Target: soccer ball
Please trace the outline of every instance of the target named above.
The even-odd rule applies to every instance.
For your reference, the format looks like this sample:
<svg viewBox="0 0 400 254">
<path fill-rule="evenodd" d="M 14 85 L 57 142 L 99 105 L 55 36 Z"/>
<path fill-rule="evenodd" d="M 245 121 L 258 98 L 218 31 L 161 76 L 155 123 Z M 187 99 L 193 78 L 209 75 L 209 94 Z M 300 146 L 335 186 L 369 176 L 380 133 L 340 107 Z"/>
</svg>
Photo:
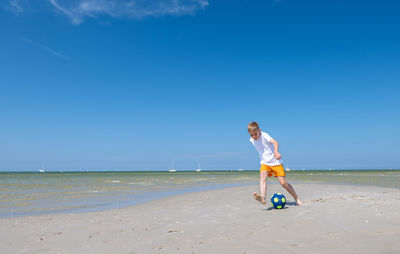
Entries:
<svg viewBox="0 0 400 254">
<path fill-rule="evenodd" d="M 286 200 L 285 196 L 281 193 L 275 193 L 271 198 L 271 203 L 275 209 L 282 209 L 285 205 L 286 204 Z"/>
</svg>

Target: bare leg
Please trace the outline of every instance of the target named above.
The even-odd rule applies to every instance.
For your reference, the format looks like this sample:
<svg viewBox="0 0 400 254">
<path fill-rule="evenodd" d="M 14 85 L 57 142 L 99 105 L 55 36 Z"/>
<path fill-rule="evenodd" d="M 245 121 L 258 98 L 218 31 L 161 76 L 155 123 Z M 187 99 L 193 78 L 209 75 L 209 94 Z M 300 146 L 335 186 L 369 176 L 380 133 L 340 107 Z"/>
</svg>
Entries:
<svg viewBox="0 0 400 254">
<path fill-rule="evenodd" d="M 258 201 L 264 204 L 266 204 L 266 200 L 265 199 L 267 186 L 266 182 L 267 176 L 267 171 L 264 170 L 260 172 L 260 192 L 261 194 L 259 196 L 257 192 L 254 193 L 254 198 Z"/>
<path fill-rule="evenodd" d="M 283 187 L 290 193 L 298 205 L 302 205 L 302 200 L 301 202 L 297 195 L 295 191 L 291 185 L 287 182 L 284 176 L 279 176 L 277 177 L 282 187 Z"/>
</svg>

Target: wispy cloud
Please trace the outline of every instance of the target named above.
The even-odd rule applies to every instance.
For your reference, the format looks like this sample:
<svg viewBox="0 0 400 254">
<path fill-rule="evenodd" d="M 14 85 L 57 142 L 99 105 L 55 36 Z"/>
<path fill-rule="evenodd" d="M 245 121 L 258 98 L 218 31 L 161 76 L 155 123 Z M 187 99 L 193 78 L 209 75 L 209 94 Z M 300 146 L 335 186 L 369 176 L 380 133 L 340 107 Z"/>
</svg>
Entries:
<svg viewBox="0 0 400 254">
<path fill-rule="evenodd" d="M 193 15 L 196 11 L 205 9 L 209 4 L 208 0 L 45 0 L 59 13 L 69 18 L 72 23 L 77 25 L 82 23 L 87 18 L 97 18 L 103 16 L 109 16 L 115 18 L 141 19 L 147 17 L 158 17 L 168 15 L 178 16 L 187 15 Z M 7 7 L 7 9 L 15 13 L 19 13 L 23 11 L 21 0 L 9 0 Z"/>
<path fill-rule="evenodd" d="M 55 0 L 49 0 L 49 1 L 56 9 L 57 10 L 61 13 L 65 15 L 70 19 L 72 23 L 76 24 L 80 24 L 82 21 L 82 17 L 71 11 L 63 7 Z"/>
<path fill-rule="evenodd" d="M 58 52 L 55 50 L 45 45 L 33 42 L 32 40 L 25 38 L 23 38 L 23 40 L 32 45 L 51 54 L 53 54 L 52 55 L 64 60 L 70 60 L 70 57 L 67 56 Z"/>
<path fill-rule="evenodd" d="M 21 2 L 21 0 L 9 0 L 7 4 L 4 5 L 4 9 L 12 12 L 16 15 L 17 15 L 23 12 L 23 8 Z"/>
</svg>

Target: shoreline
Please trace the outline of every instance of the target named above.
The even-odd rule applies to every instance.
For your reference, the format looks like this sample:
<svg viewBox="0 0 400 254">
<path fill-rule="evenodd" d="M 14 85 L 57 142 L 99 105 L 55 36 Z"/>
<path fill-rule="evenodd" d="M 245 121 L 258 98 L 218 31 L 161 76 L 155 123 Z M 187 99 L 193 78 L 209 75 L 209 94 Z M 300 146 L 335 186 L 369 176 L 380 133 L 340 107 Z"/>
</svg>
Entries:
<svg viewBox="0 0 400 254">
<path fill-rule="evenodd" d="M 305 205 L 296 207 L 292 199 L 277 183 L 268 185 L 267 197 L 271 196 L 274 192 L 283 192 L 288 200 L 287 206 L 281 210 L 271 209 L 270 204 L 262 205 L 253 199 L 252 193 L 258 189 L 258 185 L 235 187 L 176 195 L 124 208 L 95 212 L 39 215 L 0 219 L 2 249 L 7 253 L 180 253 L 217 253 L 221 252 L 242 253 L 264 253 L 268 251 L 287 251 L 291 253 L 400 253 L 400 244 L 397 239 L 400 234 L 400 189 L 371 186 L 360 186 L 317 184 L 301 184 L 296 183 L 294 187 Z"/>
<path fill-rule="evenodd" d="M 76 213 L 82 213 L 122 208 L 159 199 L 170 195 L 244 185 L 258 184 L 258 172 L 236 172 L 232 173 L 216 172 L 205 172 L 195 173 L 191 172 L 173 173 L 129 173 L 68 173 L 56 175 L 51 173 L 23 173 L 11 174 L 1 178 L 0 183 L 0 218 L 20 217 L 32 215 Z M 324 172 L 288 173 L 287 178 L 290 183 L 297 184 L 329 184 L 367 186 L 378 186 L 400 189 L 400 172 L 389 171 L 371 172 L 361 171 L 346 172 Z M 269 185 L 277 183 L 276 179 L 268 180 Z"/>
<path fill-rule="evenodd" d="M 97 206 L 80 208 L 75 208 L 64 210 L 48 212 L 39 212 L 31 214 L 4 215 L 0 216 L 0 219 L 23 218 L 23 217 L 52 215 L 73 214 L 80 214 L 100 212 L 128 208 L 147 203 L 161 200 L 169 197 L 173 197 L 193 193 L 197 193 L 201 192 L 225 189 L 248 186 L 252 186 L 255 184 L 245 183 L 242 184 L 237 183 L 233 184 L 224 184 L 200 186 L 195 187 L 172 190 L 162 193 L 161 193 L 159 197 L 154 196 L 144 197 L 139 200 L 131 201 L 124 204 L 116 204 L 108 205 L 104 207 Z M 295 185 L 299 184 L 302 185 L 328 185 L 368 187 L 374 187 L 391 189 L 400 190 L 400 187 L 384 186 L 376 185 L 364 184 L 337 182 L 324 183 L 318 182 L 310 182 L 295 180 L 289 182 Z M 277 181 L 270 182 L 270 180 L 267 184 L 268 186 L 273 185 L 280 185 Z M 258 185 L 255 191 L 259 192 Z"/>
<path fill-rule="evenodd" d="M 75 214 L 80 214 L 100 212 L 105 211 L 122 209 L 132 207 L 143 204 L 164 199 L 165 198 L 194 193 L 224 189 L 246 186 L 252 185 L 250 184 L 226 184 L 222 185 L 214 185 L 198 186 L 194 187 L 171 190 L 161 193 L 158 197 L 153 194 L 151 194 L 148 196 L 141 197 L 140 200 L 136 200 L 127 202 L 123 202 L 126 204 L 115 204 L 100 206 L 87 207 L 81 208 L 75 208 L 53 212 L 39 212 L 32 214 L 23 214 L 0 216 L 0 219 L 17 218 L 30 217 L 50 215 Z M 143 194 L 149 194 L 148 192 Z"/>
</svg>

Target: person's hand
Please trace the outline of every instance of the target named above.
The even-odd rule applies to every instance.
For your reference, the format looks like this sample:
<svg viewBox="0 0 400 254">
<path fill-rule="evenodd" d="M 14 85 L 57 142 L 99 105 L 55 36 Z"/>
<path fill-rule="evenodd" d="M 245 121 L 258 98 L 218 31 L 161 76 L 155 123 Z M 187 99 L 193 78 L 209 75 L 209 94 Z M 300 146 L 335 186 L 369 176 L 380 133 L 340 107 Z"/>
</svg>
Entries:
<svg viewBox="0 0 400 254">
<path fill-rule="evenodd" d="M 274 155 L 277 160 L 280 160 L 282 157 L 280 153 L 279 152 L 275 152 Z"/>
</svg>

